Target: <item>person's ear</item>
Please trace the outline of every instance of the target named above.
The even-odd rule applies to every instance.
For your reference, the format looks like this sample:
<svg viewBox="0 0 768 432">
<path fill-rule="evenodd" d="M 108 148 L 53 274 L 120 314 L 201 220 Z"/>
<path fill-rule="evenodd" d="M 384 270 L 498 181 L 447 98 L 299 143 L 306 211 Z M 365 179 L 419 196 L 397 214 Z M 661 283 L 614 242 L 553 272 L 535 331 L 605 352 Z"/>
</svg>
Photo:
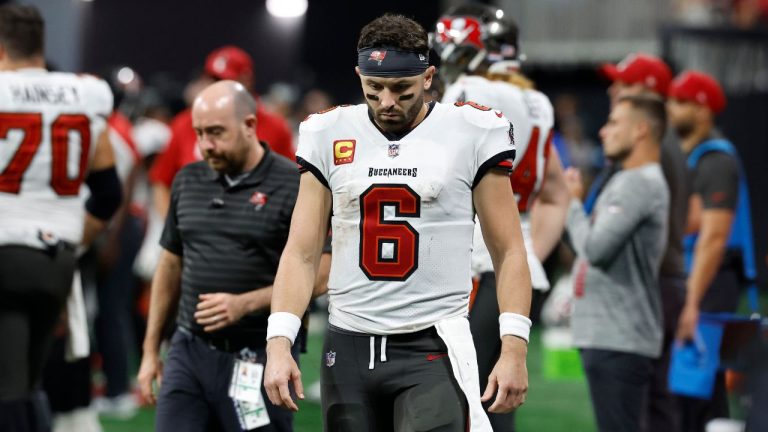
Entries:
<svg viewBox="0 0 768 432">
<path fill-rule="evenodd" d="M 424 90 L 429 90 L 432 84 L 432 81 L 436 70 L 435 66 L 429 66 L 425 72 L 424 75 Z"/>
<path fill-rule="evenodd" d="M 256 132 L 257 120 L 255 114 L 251 114 L 247 116 L 246 116 L 244 120 L 245 126 L 246 124 L 246 129 L 251 133 L 255 134 Z"/>
</svg>

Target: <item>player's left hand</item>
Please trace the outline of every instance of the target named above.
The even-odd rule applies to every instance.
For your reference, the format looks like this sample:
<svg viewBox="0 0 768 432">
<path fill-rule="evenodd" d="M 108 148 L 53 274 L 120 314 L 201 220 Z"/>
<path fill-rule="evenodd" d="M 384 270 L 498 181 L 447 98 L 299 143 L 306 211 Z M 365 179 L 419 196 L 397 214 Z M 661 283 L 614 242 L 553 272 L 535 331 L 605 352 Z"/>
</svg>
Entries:
<svg viewBox="0 0 768 432">
<path fill-rule="evenodd" d="M 238 299 L 238 295 L 226 293 L 215 293 L 211 294 L 201 294 L 199 297 L 200 301 L 197 305 L 197 310 L 194 316 L 196 321 L 199 325 L 204 326 L 204 331 L 209 332 L 215 331 L 235 323 L 241 319 L 246 312 L 243 302 Z"/>
<path fill-rule="evenodd" d="M 292 385 L 297 397 L 303 401 L 304 397 L 303 384 L 301 380 L 301 372 L 291 354 L 291 341 L 284 337 L 276 337 L 268 340 L 267 345 L 267 359 L 264 372 L 264 388 L 270 401 L 276 406 L 285 408 L 298 413 L 298 407 L 291 394 L 290 387 Z"/>
<path fill-rule="evenodd" d="M 528 376 L 526 364 L 527 344 L 524 340 L 515 336 L 507 335 L 502 338 L 502 344 L 501 355 L 489 377 L 487 386 L 481 399 L 482 403 L 489 401 L 496 393 L 496 398 L 493 403 L 487 410 L 492 413 L 507 413 L 515 409 L 524 403 L 527 395 L 528 385 Z"/>
</svg>

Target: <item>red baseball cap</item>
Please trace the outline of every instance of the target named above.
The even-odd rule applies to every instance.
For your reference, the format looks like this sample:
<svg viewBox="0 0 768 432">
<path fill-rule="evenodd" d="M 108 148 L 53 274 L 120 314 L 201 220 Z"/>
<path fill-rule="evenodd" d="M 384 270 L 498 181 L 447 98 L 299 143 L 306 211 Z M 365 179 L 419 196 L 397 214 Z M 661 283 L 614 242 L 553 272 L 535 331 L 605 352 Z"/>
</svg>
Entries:
<svg viewBox="0 0 768 432">
<path fill-rule="evenodd" d="M 253 72 L 253 64 L 250 55 L 238 47 L 232 46 L 225 46 L 211 52 L 206 59 L 205 68 L 206 73 L 215 78 L 222 79 L 237 80 L 244 75 L 251 75 Z"/>
<path fill-rule="evenodd" d="M 723 90 L 717 81 L 711 76 L 702 72 L 690 70 L 682 73 L 675 78 L 670 87 L 670 97 L 680 100 L 693 102 L 707 107 L 716 115 L 726 107 L 726 99 Z"/>
<path fill-rule="evenodd" d="M 638 83 L 659 94 L 666 97 L 670 83 L 672 79 L 672 74 L 670 68 L 660 59 L 654 56 L 642 53 L 632 53 L 617 64 L 605 64 L 600 67 L 599 71 L 612 81 L 620 81 L 627 84 L 634 84 Z"/>
</svg>

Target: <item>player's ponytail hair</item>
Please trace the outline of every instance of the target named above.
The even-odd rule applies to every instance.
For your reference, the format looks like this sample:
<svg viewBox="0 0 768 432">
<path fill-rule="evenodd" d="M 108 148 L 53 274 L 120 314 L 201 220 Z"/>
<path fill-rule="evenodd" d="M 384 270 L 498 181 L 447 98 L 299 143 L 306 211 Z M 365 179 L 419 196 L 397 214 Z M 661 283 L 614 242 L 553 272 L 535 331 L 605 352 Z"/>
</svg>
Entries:
<svg viewBox="0 0 768 432">
<path fill-rule="evenodd" d="M 357 49 L 376 47 L 389 47 L 411 52 L 427 55 L 429 50 L 428 37 L 424 28 L 414 20 L 402 15 L 390 14 L 385 14 L 367 24 L 361 31 L 360 37 L 357 45 Z"/>
<path fill-rule="evenodd" d="M 499 81 L 506 82 L 510 84 L 514 85 L 523 89 L 534 89 L 535 87 L 534 82 L 522 74 L 518 72 L 504 73 L 490 72 L 486 74 L 486 78 L 492 81 Z"/>
</svg>

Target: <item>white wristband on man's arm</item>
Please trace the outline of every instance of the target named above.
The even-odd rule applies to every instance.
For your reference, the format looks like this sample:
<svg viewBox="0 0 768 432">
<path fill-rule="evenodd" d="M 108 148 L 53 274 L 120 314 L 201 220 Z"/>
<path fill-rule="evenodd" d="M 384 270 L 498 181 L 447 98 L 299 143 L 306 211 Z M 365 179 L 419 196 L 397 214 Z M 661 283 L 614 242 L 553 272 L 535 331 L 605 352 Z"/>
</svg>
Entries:
<svg viewBox="0 0 768 432">
<path fill-rule="evenodd" d="M 499 315 L 500 336 L 502 337 L 506 335 L 513 335 L 521 338 L 528 342 L 529 340 L 530 329 L 532 324 L 531 320 L 526 316 L 514 313 L 505 312 Z"/>
<path fill-rule="evenodd" d="M 266 339 L 268 340 L 277 337 L 285 337 L 289 339 L 292 345 L 296 339 L 302 323 L 301 319 L 292 313 L 284 312 L 277 312 L 270 314 L 268 320 L 267 334 Z"/>
</svg>

